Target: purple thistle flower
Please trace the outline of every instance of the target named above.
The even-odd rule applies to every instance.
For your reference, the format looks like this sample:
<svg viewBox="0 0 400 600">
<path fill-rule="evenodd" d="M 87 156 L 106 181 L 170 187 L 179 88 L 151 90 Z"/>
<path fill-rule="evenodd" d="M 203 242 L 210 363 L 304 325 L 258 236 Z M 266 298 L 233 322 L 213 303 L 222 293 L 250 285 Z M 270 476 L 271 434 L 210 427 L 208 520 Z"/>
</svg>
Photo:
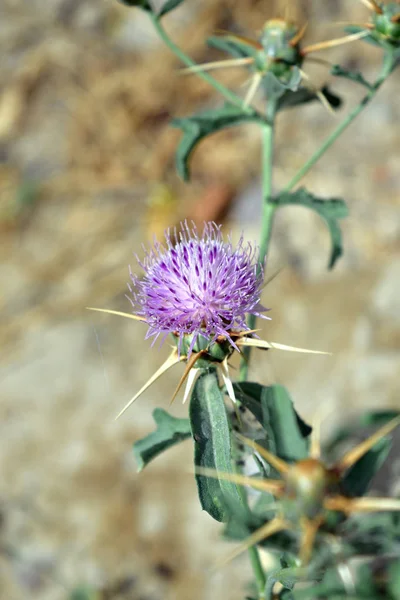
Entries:
<svg viewBox="0 0 400 600">
<path fill-rule="evenodd" d="M 209 338 L 212 343 L 220 335 L 228 339 L 234 348 L 238 349 L 229 334 L 233 331 L 247 331 L 246 314 L 261 316 L 260 311 L 267 310 L 259 303 L 263 278 L 262 269 L 258 269 L 256 257 L 258 249 L 248 244 L 244 246 L 243 236 L 235 248 L 230 240 L 224 243 L 220 228 L 214 223 L 206 223 L 201 238 L 194 225 L 191 229 L 185 221 L 180 232 L 176 245 L 172 241 L 170 232 L 165 233 L 166 247 L 156 242 L 152 250 L 148 251 L 143 262 L 137 260 L 145 272 L 144 278 L 139 278 L 131 273 L 131 279 L 136 291 L 128 284 L 133 300 L 129 298 L 135 310 L 135 314 L 142 317 L 149 326 L 146 339 L 154 335 L 156 340 L 162 333 L 164 338 L 171 332 L 179 337 L 179 351 L 185 334 L 193 334 L 188 354 L 190 355 L 199 335 Z"/>
</svg>

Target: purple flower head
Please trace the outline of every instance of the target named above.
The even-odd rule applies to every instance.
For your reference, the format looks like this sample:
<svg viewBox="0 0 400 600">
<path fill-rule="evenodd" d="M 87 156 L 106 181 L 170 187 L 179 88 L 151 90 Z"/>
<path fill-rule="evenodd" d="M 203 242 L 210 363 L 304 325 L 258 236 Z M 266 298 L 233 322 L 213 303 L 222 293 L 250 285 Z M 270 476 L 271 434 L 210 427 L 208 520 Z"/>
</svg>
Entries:
<svg viewBox="0 0 400 600">
<path fill-rule="evenodd" d="M 238 349 L 230 336 L 231 331 L 247 331 L 246 314 L 261 316 L 259 312 L 267 310 L 259 304 L 263 277 L 262 269 L 257 269 L 256 253 L 258 249 L 245 244 L 242 237 L 235 248 L 231 241 L 223 242 L 220 227 L 213 223 L 206 223 L 201 238 L 193 225 L 191 229 L 185 221 L 179 236 L 174 236 L 178 241 L 174 245 L 169 231 L 165 234 L 166 246 L 156 243 L 152 249 L 148 251 L 143 262 L 138 262 L 145 272 L 144 277 L 140 279 L 131 273 L 131 278 L 136 290 L 128 286 L 133 297 L 131 301 L 137 315 L 143 317 L 149 326 L 146 338 L 153 336 L 157 339 L 160 335 L 172 333 L 179 337 L 179 351 L 185 334 L 192 334 L 189 356 L 199 335 L 209 338 L 212 343 L 220 335 L 228 339 L 234 348 Z"/>
</svg>

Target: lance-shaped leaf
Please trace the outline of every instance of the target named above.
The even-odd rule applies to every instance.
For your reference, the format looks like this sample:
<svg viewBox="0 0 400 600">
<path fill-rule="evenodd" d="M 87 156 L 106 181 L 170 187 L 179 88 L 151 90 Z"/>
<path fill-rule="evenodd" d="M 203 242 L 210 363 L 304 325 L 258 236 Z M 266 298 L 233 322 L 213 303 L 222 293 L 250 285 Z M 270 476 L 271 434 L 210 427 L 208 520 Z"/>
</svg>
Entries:
<svg viewBox="0 0 400 600">
<path fill-rule="evenodd" d="M 353 465 L 346 474 L 342 483 L 346 496 L 361 496 L 365 494 L 374 476 L 379 470 L 387 458 L 392 444 L 390 438 L 383 438 L 377 442 L 373 448 L 372 448 Z"/>
<path fill-rule="evenodd" d="M 308 437 L 312 430 L 301 418 L 294 409 L 293 403 L 286 389 L 281 385 L 265 386 L 249 382 L 234 383 L 237 398 L 256 418 L 266 431 L 269 442 L 268 449 L 282 459 L 290 461 L 301 460 L 307 456 L 308 448 Z"/>
<path fill-rule="evenodd" d="M 348 79 L 365 87 L 370 90 L 374 87 L 363 77 L 362 72 L 356 71 L 351 71 L 341 66 L 336 64 L 331 69 L 331 74 L 335 76 L 344 78 Z"/>
<path fill-rule="evenodd" d="M 256 122 L 265 123 L 265 121 L 259 113 L 248 108 L 246 112 L 239 107 L 226 104 L 223 107 L 216 109 L 209 110 L 191 117 L 176 119 L 172 121 L 172 126 L 182 129 L 183 135 L 177 150 L 176 157 L 177 170 L 184 180 L 189 180 L 189 162 L 193 151 L 199 142 L 207 136 L 224 128 L 233 126 L 248 122 Z"/>
<path fill-rule="evenodd" d="M 157 427 L 155 431 L 133 444 L 133 451 L 138 467 L 139 472 L 152 460 L 169 448 L 191 437 L 191 431 L 189 419 L 185 418 L 176 418 L 168 414 L 168 412 L 160 408 L 156 408 L 153 412 L 153 417 Z"/>
<path fill-rule="evenodd" d="M 162 17 L 179 6 L 185 0 L 167 0 L 163 5 L 158 14 L 158 18 Z"/>
<path fill-rule="evenodd" d="M 324 200 L 315 196 L 302 187 L 294 192 L 284 192 L 271 200 L 278 206 L 291 205 L 303 206 L 313 210 L 319 214 L 325 221 L 330 232 L 332 248 L 329 261 L 328 268 L 332 269 L 337 260 L 343 253 L 342 240 L 342 236 L 338 220 L 348 216 L 348 210 L 344 201 L 340 199 L 332 198 Z"/>
<path fill-rule="evenodd" d="M 231 461 L 231 434 L 222 392 L 219 387 L 217 373 L 215 368 L 210 368 L 200 374 L 195 384 L 190 402 L 189 416 L 195 447 L 195 467 L 216 470 L 225 473 L 234 473 Z M 224 479 L 217 479 L 197 474 L 196 479 L 201 506 L 217 521 L 225 521 L 234 506 L 243 504 L 242 496 L 236 484 Z"/>
<path fill-rule="evenodd" d="M 393 419 L 399 416 L 399 411 L 391 410 L 384 411 L 374 411 L 362 413 L 357 420 L 354 421 L 349 425 L 340 428 L 334 433 L 326 447 L 326 451 L 328 455 L 335 451 L 336 447 L 353 436 L 357 436 L 361 428 L 368 428 L 371 426 L 381 426 L 389 422 Z"/>
</svg>

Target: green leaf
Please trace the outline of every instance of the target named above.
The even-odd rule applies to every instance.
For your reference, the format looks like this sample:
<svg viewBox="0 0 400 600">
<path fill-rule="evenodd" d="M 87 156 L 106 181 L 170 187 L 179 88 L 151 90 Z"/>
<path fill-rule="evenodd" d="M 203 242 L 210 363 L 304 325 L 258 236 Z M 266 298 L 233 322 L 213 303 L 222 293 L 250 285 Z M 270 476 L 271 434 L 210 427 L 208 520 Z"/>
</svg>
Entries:
<svg viewBox="0 0 400 600">
<path fill-rule="evenodd" d="M 265 386 L 250 382 L 234 383 L 237 399 L 252 413 L 261 424 L 266 432 L 268 441 L 268 449 L 281 458 L 290 462 L 304 459 L 308 454 L 308 444 L 307 437 L 312 429 L 299 417 L 294 408 L 293 403 L 286 389 L 282 385 Z"/>
<path fill-rule="evenodd" d="M 276 583 L 280 583 L 285 589 L 293 590 L 295 584 L 301 577 L 301 572 L 297 566 L 296 567 L 280 569 L 274 571 L 269 575 L 267 585 L 268 585 L 268 589 L 272 591 L 273 588 Z"/>
<path fill-rule="evenodd" d="M 389 453 L 392 443 L 389 438 L 383 438 L 376 443 L 364 456 L 355 463 L 347 473 L 343 481 L 344 494 L 355 497 L 361 496 L 365 494 L 374 476 L 379 470 L 385 461 Z"/>
<path fill-rule="evenodd" d="M 172 417 L 164 409 L 158 408 L 153 411 L 153 417 L 157 427 L 155 431 L 138 441 L 134 443 L 133 448 L 134 455 L 138 465 L 139 472 L 151 461 L 167 449 L 177 444 L 191 436 L 191 431 L 189 419 L 184 419 Z"/>
<path fill-rule="evenodd" d="M 300 188 L 294 192 L 284 192 L 271 200 L 278 206 L 289 205 L 297 205 L 312 209 L 320 215 L 325 221 L 328 227 L 331 238 L 332 248 L 328 265 L 328 268 L 332 269 L 337 260 L 343 252 L 341 231 L 337 220 L 348 216 L 348 210 L 344 201 L 340 199 L 332 198 L 324 200 L 313 195 L 304 188 Z"/>
<path fill-rule="evenodd" d="M 192 153 L 196 146 L 203 138 L 224 128 L 248 122 L 259 122 L 264 124 L 265 120 L 255 111 L 249 111 L 245 112 L 239 107 L 226 104 L 222 108 L 209 110 L 191 117 L 176 119 L 172 120 L 172 126 L 182 129 L 183 133 L 183 137 L 179 144 L 176 155 L 177 169 L 181 177 L 185 180 L 189 180 L 189 162 Z"/>
<path fill-rule="evenodd" d="M 149 1 L 147 0 L 119 0 L 119 2 L 129 7 L 134 7 L 139 8 L 148 12 L 153 12 L 153 10 Z"/>
<path fill-rule="evenodd" d="M 390 565 L 389 570 L 389 580 L 388 587 L 390 591 L 391 595 L 393 599 L 400 598 L 400 561 L 396 560 Z"/>
<path fill-rule="evenodd" d="M 231 461 L 231 434 L 222 392 L 219 387 L 217 374 L 215 367 L 202 372 L 195 383 L 190 402 L 189 414 L 195 449 L 195 466 L 230 473 L 234 472 Z M 196 475 L 196 479 L 201 506 L 217 521 L 226 521 L 229 515 L 235 507 L 243 507 L 243 500 L 240 491 L 236 485 L 230 482 L 200 475 Z"/>
<path fill-rule="evenodd" d="M 360 84 L 370 90 L 374 88 L 363 76 L 360 71 L 352 71 L 348 70 L 341 66 L 336 64 L 331 69 L 331 74 L 338 77 L 342 77 L 348 79 L 352 81 Z"/>
<path fill-rule="evenodd" d="M 162 7 L 158 14 L 158 18 L 161 18 L 165 15 L 179 6 L 185 0 L 167 0 Z"/>
<path fill-rule="evenodd" d="M 399 411 L 391 410 L 387 410 L 383 411 L 372 411 L 363 413 L 359 418 L 348 426 L 342 427 L 339 428 L 332 437 L 326 447 L 327 453 L 331 453 L 338 444 L 339 444 L 358 433 L 360 427 L 364 427 L 375 426 L 379 427 L 384 425 L 391 420 L 395 418 L 400 414 Z"/>
</svg>

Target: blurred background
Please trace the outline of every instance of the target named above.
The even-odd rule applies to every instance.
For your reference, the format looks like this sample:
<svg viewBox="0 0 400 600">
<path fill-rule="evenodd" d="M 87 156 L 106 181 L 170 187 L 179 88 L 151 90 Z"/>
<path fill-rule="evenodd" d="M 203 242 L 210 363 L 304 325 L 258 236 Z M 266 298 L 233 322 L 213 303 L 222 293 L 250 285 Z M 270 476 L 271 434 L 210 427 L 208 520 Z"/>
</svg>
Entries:
<svg viewBox="0 0 400 600">
<path fill-rule="evenodd" d="M 141 244 L 187 216 L 199 223 L 213 218 L 238 235 L 243 229 L 250 241 L 258 238 L 260 191 L 260 137 L 256 126 L 237 127 L 217 134 L 199 146 L 192 161 L 192 181 L 185 185 L 174 172 L 174 152 L 181 133 L 168 125 L 170 120 L 220 102 L 206 82 L 179 74 L 179 63 L 157 39 L 144 14 L 109 0 L 1 0 L 0 7 L 0 306 L 1 380 L 0 435 L 0 599 L 192 600 L 243 599 L 251 573 L 245 556 L 216 574 L 211 572 L 214 562 L 231 547 L 220 539 L 221 527 L 200 511 L 193 476 L 190 440 L 171 450 L 138 475 L 131 452 L 132 442 L 154 429 L 151 413 L 155 406 L 166 407 L 180 373 L 179 365 L 154 386 L 116 423 L 113 417 L 164 360 L 169 348 L 150 348 L 142 323 L 84 310 L 88 306 L 130 311 L 125 295 L 129 262 L 136 271 L 134 252 L 141 254 Z M 324 225 L 313 213 L 301 208 L 282 209 L 277 215 L 266 277 L 279 273 L 265 289 L 263 301 L 273 320 L 263 325 L 263 339 L 334 352 L 332 357 L 259 352 L 253 355 L 251 377 L 265 384 L 277 382 L 287 385 L 302 416 L 309 419 L 318 409 L 324 416 L 323 435 L 339 423 L 368 408 L 398 408 L 400 256 L 399 79 L 390 79 L 370 106 L 303 181 L 317 196 L 346 198 L 351 216 L 343 222 L 345 253 L 332 273 L 326 270 L 330 242 Z M 365 22 L 369 10 L 354 0 L 299 1 L 257 0 L 188 0 L 164 20 L 170 35 L 199 63 L 224 57 L 207 47 L 204 39 L 222 28 L 255 37 L 266 19 L 287 14 L 301 24 L 309 22 L 305 40 L 310 43 L 343 35 L 340 21 Z M 317 103 L 279 116 L 274 185 L 280 189 L 339 121 Z M 348 67 L 359 68 L 372 80 L 380 64 L 380 50 L 360 42 L 321 52 L 319 56 Z M 363 91 L 355 85 L 334 80 L 334 89 L 346 98 L 342 111 L 348 111 Z M 240 94 L 247 75 L 240 68 L 218 72 L 218 78 Z M 328 69 L 319 65 L 306 68 L 316 85 L 329 81 Z M 184 417 L 188 410 L 177 402 L 171 412 Z"/>
</svg>

